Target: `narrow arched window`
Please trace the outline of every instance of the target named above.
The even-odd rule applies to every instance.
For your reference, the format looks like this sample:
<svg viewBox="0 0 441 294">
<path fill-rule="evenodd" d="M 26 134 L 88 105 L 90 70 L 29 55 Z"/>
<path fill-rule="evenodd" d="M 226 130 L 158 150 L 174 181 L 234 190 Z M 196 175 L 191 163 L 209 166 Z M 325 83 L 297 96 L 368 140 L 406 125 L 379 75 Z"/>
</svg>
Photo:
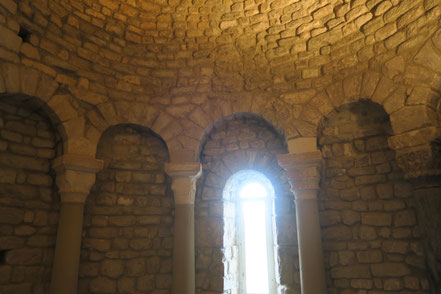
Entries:
<svg viewBox="0 0 441 294">
<path fill-rule="evenodd" d="M 239 254 L 238 263 L 238 275 L 239 293 L 244 294 L 276 294 L 276 289 L 273 226 L 274 221 L 273 204 L 274 193 L 273 188 L 269 180 L 261 173 L 251 170 L 245 170 L 237 173 L 231 177 L 227 184 L 226 189 L 230 191 L 229 195 L 235 204 L 236 232 L 236 240 Z"/>
</svg>

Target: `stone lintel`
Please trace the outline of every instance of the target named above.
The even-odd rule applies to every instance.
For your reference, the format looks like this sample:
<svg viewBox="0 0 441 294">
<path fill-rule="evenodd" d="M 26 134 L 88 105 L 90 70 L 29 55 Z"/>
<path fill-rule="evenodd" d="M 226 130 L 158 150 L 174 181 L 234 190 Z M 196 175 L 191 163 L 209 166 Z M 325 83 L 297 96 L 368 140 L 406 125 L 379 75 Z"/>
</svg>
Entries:
<svg viewBox="0 0 441 294">
<path fill-rule="evenodd" d="M 167 163 L 165 166 L 165 170 L 168 175 L 172 178 L 172 188 L 176 205 L 193 205 L 194 203 L 196 188 L 196 182 L 202 173 L 202 168 L 200 163 L 196 162 L 188 162 L 184 163 Z"/>
<path fill-rule="evenodd" d="M 92 186 L 95 182 L 97 172 L 103 168 L 103 161 L 88 156 L 73 154 L 68 154 L 56 158 L 53 163 L 53 167 L 56 172 L 56 181 L 61 197 L 61 202 L 66 203 L 84 203 L 90 192 Z"/>
</svg>

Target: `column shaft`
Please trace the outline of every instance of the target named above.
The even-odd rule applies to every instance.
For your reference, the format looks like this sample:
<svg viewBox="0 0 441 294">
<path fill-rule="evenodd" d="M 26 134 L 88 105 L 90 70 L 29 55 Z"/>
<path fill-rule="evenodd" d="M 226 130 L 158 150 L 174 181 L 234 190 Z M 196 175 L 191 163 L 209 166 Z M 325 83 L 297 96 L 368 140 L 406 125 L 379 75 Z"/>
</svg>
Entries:
<svg viewBox="0 0 441 294">
<path fill-rule="evenodd" d="M 78 273 L 80 257 L 81 240 L 83 220 L 83 212 L 84 204 L 80 203 L 61 203 L 60 215 L 54 260 L 52 272 L 52 281 L 50 291 L 51 294 L 76 294 L 77 292 Z"/>
<path fill-rule="evenodd" d="M 319 219 L 317 201 L 316 199 L 295 199 L 296 207 L 297 229 L 299 248 L 299 256 L 302 294 L 322 294 L 326 293 L 326 287 L 324 273 L 324 269 L 323 254 L 322 250 Z"/>
<path fill-rule="evenodd" d="M 185 163 L 168 163 L 165 168 L 167 174 L 172 177 L 172 189 L 174 194 L 175 206 L 174 231 L 174 245 L 173 268 L 173 275 L 172 294 L 195 294 L 195 267 L 194 214 L 194 207 L 195 189 L 196 181 L 201 174 L 201 167 L 200 163 L 190 162 Z"/>
<path fill-rule="evenodd" d="M 58 157 L 54 160 L 53 167 L 56 172 L 56 181 L 60 195 L 61 203 L 54 260 L 52 270 L 52 277 L 50 291 L 51 294 L 77 294 L 78 273 L 80 257 L 82 233 L 84 204 L 92 186 L 95 183 L 96 173 L 103 168 L 103 161 L 83 155 L 76 155 L 70 154 Z"/>
<path fill-rule="evenodd" d="M 279 163 L 287 172 L 295 198 L 298 241 L 299 247 L 299 256 L 302 294 L 325 294 L 327 291 L 325 278 L 324 263 L 320 227 L 317 197 L 319 190 L 320 175 L 321 155 L 319 151 L 299 154 L 278 155 Z"/>
<path fill-rule="evenodd" d="M 180 204 L 175 206 L 174 243 L 173 275 L 172 294 L 195 294 L 195 255 L 194 232 L 194 204 L 184 205 Z"/>
</svg>

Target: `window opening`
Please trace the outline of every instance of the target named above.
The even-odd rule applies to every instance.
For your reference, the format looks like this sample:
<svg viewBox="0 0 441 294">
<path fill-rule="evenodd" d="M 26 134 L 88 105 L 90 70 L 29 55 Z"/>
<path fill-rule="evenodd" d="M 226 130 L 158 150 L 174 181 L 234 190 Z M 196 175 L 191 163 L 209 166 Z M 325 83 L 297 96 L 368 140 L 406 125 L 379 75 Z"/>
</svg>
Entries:
<svg viewBox="0 0 441 294">
<path fill-rule="evenodd" d="M 226 186 L 225 190 L 229 198 L 235 202 L 236 206 L 236 238 L 239 251 L 239 286 L 241 294 L 276 294 L 273 230 L 273 202 L 274 192 L 270 181 L 261 173 L 251 170 L 246 170 L 237 173 L 231 177 Z"/>
</svg>

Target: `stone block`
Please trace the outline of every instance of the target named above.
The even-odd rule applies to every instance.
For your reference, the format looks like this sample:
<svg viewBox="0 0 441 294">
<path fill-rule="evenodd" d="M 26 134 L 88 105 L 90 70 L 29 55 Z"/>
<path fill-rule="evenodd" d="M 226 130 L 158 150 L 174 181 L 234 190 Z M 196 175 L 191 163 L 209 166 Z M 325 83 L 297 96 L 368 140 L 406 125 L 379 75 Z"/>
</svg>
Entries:
<svg viewBox="0 0 441 294">
<path fill-rule="evenodd" d="M 99 278 L 95 278 L 90 281 L 89 288 L 90 292 L 95 293 L 115 293 L 116 289 L 116 283 L 115 281 L 108 278 L 102 277 L 97 277 Z"/>
<path fill-rule="evenodd" d="M 102 239 L 86 238 L 83 242 L 83 247 L 86 248 L 96 250 L 101 252 L 105 252 L 110 249 L 111 241 L 109 240 Z"/>
<path fill-rule="evenodd" d="M 325 240 L 339 240 L 337 241 L 351 240 L 353 235 L 352 236 L 352 231 L 351 227 L 346 226 L 342 225 L 336 225 L 338 226 L 334 226 L 326 228 L 322 230 L 322 238 Z"/>
<path fill-rule="evenodd" d="M 342 212 L 342 220 L 343 224 L 348 225 L 353 225 L 359 222 L 360 222 L 361 217 L 360 213 L 348 210 Z"/>
<path fill-rule="evenodd" d="M 0 207 L 0 224 L 19 224 L 23 222 L 24 212 L 25 211 L 16 208 L 2 207 Z"/>
<path fill-rule="evenodd" d="M 11 250 L 7 252 L 6 257 L 6 262 L 7 264 L 16 265 L 38 265 L 40 264 L 42 260 L 43 254 L 42 250 L 38 249 L 14 249 L 16 250 Z"/>
<path fill-rule="evenodd" d="M 383 175 L 367 175 L 365 176 L 357 176 L 355 179 L 355 184 L 358 185 L 364 185 L 371 184 L 382 183 L 386 181 L 386 177 Z"/>
<path fill-rule="evenodd" d="M 415 214 L 413 210 L 409 210 L 405 211 L 399 212 L 394 215 L 394 226 L 398 227 L 405 226 L 412 226 L 416 225 L 416 218 Z"/>
<path fill-rule="evenodd" d="M 106 277 L 113 278 L 117 278 L 123 274 L 124 270 L 124 262 L 120 260 L 105 260 L 101 262 L 101 274 L 105 276 Z"/>
<path fill-rule="evenodd" d="M 430 69 L 435 72 L 438 72 L 440 67 L 441 67 L 441 54 L 438 53 L 433 46 L 431 42 L 426 42 L 426 43 L 421 49 L 419 53 L 415 56 L 414 60 L 416 63 L 429 68 Z"/>
<path fill-rule="evenodd" d="M 374 227 L 368 226 L 360 226 L 359 231 L 359 235 L 361 240 L 373 240 L 377 239 L 377 235 L 376 230 Z"/>
<path fill-rule="evenodd" d="M 385 184 L 380 184 L 376 185 L 376 190 L 377 194 L 380 199 L 389 199 L 394 197 L 394 191 L 393 184 L 387 183 L 383 183 Z"/>
<path fill-rule="evenodd" d="M 23 284 L 15 284 L 17 285 L 12 284 L 8 285 L 0 286 L 0 293 L 17 294 L 31 294 L 32 292 L 32 286 L 30 283 L 27 283 Z"/>
<path fill-rule="evenodd" d="M 392 223 L 392 215 L 387 213 L 375 213 L 371 212 L 373 213 L 362 213 L 362 224 L 376 226 L 390 226 Z"/>
<path fill-rule="evenodd" d="M 14 184 L 16 180 L 16 170 L 14 169 L 7 168 L 4 168 L 0 169 L 0 184 Z M 0 223 L 2 223 L 1 219 L 3 218 L 0 215 Z"/>
<path fill-rule="evenodd" d="M 362 86 L 361 87 L 360 98 L 366 99 L 371 98 L 375 90 L 380 79 L 380 74 L 376 72 L 371 71 L 367 71 L 363 76 Z"/>
<path fill-rule="evenodd" d="M 129 226 L 135 224 L 135 220 L 136 220 L 135 216 L 125 215 L 127 216 L 110 216 L 109 218 L 109 222 L 111 225 L 122 226 Z"/>
<path fill-rule="evenodd" d="M 395 133 L 399 134 L 426 126 L 434 123 L 436 115 L 434 111 L 430 109 L 425 106 L 407 106 L 393 113 L 390 117 L 391 123 Z"/>
<path fill-rule="evenodd" d="M 368 290 L 373 288 L 373 281 L 370 279 L 352 279 L 351 282 L 351 287 L 357 289 L 364 289 Z"/>
<path fill-rule="evenodd" d="M 18 66 L 13 64 L 12 64 L 7 63 L 2 66 L 4 82 L 5 82 L 6 90 L 9 93 L 16 93 L 20 92 L 20 71 Z"/>
<path fill-rule="evenodd" d="M 171 275 L 157 275 L 155 278 L 155 284 L 156 288 L 161 289 L 170 289 L 172 286 L 172 279 Z"/>
<path fill-rule="evenodd" d="M 141 276 L 145 274 L 145 259 L 143 258 L 136 258 L 128 261 L 127 261 L 126 265 L 127 271 L 127 275 L 131 277 L 136 276 Z"/>
<path fill-rule="evenodd" d="M 9 29 L 1 25 L 0 26 L 0 34 L 2 37 L 0 40 L 0 46 L 4 47 L 12 51 L 17 53 L 20 51 L 20 47 L 22 43 L 22 40 L 16 33 Z"/>
<path fill-rule="evenodd" d="M 365 265 L 354 265 L 350 266 L 344 266 L 336 267 L 331 270 L 331 275 L 334 279 L 338 279 L 345 278 L 343 279 L 371 278 L 371 274 L 369 268 L 369 266 Z"/>
<path fill-rule="evenodd" d="M 345 79 L 343 83 L 343 88 L 345 96 L 347 101 L 355 101 L 359 99 L 362 82 L 362 75 L 356 74 L 354 74 Z"/>
<path fill-rule="evenodd" d="M 410 274 L 410 270 L 406 265 L 402 263 L 397 263 L 390 262 L 386 263 L 373 264 L 370 266 L 372 273 L 373 277 L 385 278 L 390 277 L 402 277 Z"/>
<path fill-rule="evenodd" d="M 82 263 L 80 264 L 79 273 L 79 277 L 94 277 L 98 276 L 99 272 L 99 263 Z"/>
<path fill-rule="evenodd" d="M 406 254 L 410 251 L 409 242 L 403 241 L 394 240 L 392 241 L 383 241 L 382 247 L 385 252 L 390 253 Z"/>
<path fill-rule="evenodd" d="M 136 288 L 141 291 L 152 291 L 155 287 L 155 282 L 154 275 L 144 275 L 144 276 L 137 278 L 136 284 Z"/>
<path fill-rule="evenodd" d="M 383 261 L 383 255 L 381 251 L 379 250 L 369 250 L 365 251 L 361 251 L 357 252 L 357 260 L 361 263 L 379 263 Z"/>
<path fill-rule="evenodd" d="M 23 67 L 21 67 L 20 70 L 20 77 L 21 91 L 22 93 L 30 96 L 34 96 L 36 92 L 38 84 L 41 74 L 39 74 L 36 70 Z"/>
<path fill-rule="evenodd" d="M 418 290 L 420 287 L 419 283 L 419 279 L 417 277 L 407 276 L 405 277 L 404 278 L 404 287 L 408 289 L 414 290 Z"/>
<path fill-rule="evenodd" d="M 58 83 L 52 78 L 47 75 L 43 74 L 42 73 L 41 78 L 36 91 L 35 96 L 39 98 L 44 102 L 46 102 L 50 100 L 50 99 L 53 95 L 58 87 Z"/>
<path fill-rule="evenodd" d="M 120 278 L 117 283 L 117 286 L 119 293 L 135 293 L 135 278 L 126 277 Z M 140 2 L 143 3 L 145 2 Z"/>
</svg>

